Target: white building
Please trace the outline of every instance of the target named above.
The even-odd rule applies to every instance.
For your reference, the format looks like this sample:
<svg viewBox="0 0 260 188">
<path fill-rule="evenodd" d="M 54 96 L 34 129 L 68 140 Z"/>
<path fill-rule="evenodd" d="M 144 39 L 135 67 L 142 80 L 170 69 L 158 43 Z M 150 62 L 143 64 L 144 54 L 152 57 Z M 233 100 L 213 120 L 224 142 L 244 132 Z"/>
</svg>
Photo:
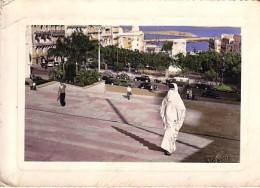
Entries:
<svg viewBox="0 0 260 188">
<path fill-rule="evenodd" d="M 173 40 L 172 51 L 172 56 L 174 56 L 180 53 L 182 53 L 185 57 L 187 53 L 186 48 L 186 39 L 175 39 Z"/>
<path fill-rule="evenodd" d="M 144 33 L 141 31 L 140 31 L 138 26 L 133 26 L 131 31 L 129 32 L 123 32 L 123 30 L 124 29 L 120 28 L 118 36 L 119 37 L 118 41 L 119 43 L 118 47 L 121 48 L 122 48 L 135 51 L 135 50 L 140 51 L 144 51 Z"/>
<path fill-rule="evenodd" d="M 155 44 L 153 44 L 145 43 L 144 47 L 144 51 L 147 53 L 157 53 L 161 52 L 162 47 L 158 46 Z"/>
</svg>

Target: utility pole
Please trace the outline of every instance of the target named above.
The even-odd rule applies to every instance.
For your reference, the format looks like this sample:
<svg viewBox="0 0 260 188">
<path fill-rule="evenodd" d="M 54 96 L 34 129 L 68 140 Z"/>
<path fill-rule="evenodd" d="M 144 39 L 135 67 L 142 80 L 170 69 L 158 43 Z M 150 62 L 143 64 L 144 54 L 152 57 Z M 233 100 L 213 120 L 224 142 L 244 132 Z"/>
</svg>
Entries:
<svg viewBox="0 0 260 188">
<path fill-rule="evenodd" d="M 101 26 L 98 30 L 98 39 L 99 43 L 98 52 L 98 71 L 100 74 L 100 38 Z"/>
</svg>

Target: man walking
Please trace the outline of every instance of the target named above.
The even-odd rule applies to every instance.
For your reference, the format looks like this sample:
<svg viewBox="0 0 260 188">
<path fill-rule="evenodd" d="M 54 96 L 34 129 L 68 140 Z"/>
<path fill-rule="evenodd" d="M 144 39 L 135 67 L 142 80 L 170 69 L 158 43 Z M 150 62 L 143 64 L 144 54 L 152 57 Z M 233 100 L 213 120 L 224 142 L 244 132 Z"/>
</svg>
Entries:
<svg viewBox="0 0 260 188">
<path fill-rule="evenodd" d="M 58 91 L 58 95 L 57 93 L 58 96 L 57 101 L 60 100 L 60 102 L 61 106 L 65 106 L 66 102 L 65 101 L 65 91 L 66 85 L 64 83 L 60 82 L 60 85 Z"/>
<path fill-rule="evenodd" d="M 128 86 L 127 89 L 127 97 L 129 101 L 130 99 L 131 94 L 132 96 L 132 90 L 130 86 Z"/>
<path fill-rule="evenodd" d="M 162 118 L 164 126 L 165 131 L 163 139 L 161 145 L 161 147 L 164 151 L 165 155 L 169 155 L 176 150 L 176 145 L 175 143 L 180 129 L 184 121 L 186 108 L 178 92 L 178 88 L 177 84 L 173 83 L 172 82 L 169 86 L 169 90 L 167 96 L 163 99 L 162 104 L 160 110 L 160 114 Z"/>
</svg>

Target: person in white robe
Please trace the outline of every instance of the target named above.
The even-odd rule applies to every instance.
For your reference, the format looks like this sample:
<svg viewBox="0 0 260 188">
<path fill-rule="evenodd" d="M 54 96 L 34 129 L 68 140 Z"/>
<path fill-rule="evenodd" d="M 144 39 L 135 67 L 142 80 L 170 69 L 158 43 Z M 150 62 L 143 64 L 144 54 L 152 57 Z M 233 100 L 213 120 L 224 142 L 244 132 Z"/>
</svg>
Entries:
<svg viewBox="0 0 260 188">
<path fill-rule="evenodd" d="M 170 88 L 165 98 L 163 99 L 160 110 L 160 114 L 162 118 L 165 131 L 163 139 L 161 144 L 161 148 L 165 151 L 165 155 L 171 155 L 176 149 L 176 143 L 177 136 L 181 127 L 182 127 L 184 121 L 186 108 L 178 92 L 178 88 L 177 84 L 173 83 L 171 83 L 169 87 L 171 87 Z"/>
</svg>

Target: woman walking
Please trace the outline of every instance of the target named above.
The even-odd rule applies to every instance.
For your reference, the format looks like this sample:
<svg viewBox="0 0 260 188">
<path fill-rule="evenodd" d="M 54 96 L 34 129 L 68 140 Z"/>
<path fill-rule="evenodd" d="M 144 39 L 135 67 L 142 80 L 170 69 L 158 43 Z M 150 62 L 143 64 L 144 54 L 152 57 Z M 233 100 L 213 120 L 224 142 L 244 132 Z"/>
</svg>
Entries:
<svg viewBox="0 0 260 188">
<path fill-rule="evenodd" d="M 160 114 L 162 118 L 164 126 L 165 131 L 163 139 L 161 145 L 161 147 L 164 151 L 165 155 L 169 155 L 176 150 L 176 145 L 175 143 L 180 129 L 184 121 L 186 108 L 178 92 L 178 88 L 177 84 L 173 83 L 172 82 L 169 86 L 169 90 L 167 96 L 163 99 L 162 104 L 160 110 Z"/>
</svg>

